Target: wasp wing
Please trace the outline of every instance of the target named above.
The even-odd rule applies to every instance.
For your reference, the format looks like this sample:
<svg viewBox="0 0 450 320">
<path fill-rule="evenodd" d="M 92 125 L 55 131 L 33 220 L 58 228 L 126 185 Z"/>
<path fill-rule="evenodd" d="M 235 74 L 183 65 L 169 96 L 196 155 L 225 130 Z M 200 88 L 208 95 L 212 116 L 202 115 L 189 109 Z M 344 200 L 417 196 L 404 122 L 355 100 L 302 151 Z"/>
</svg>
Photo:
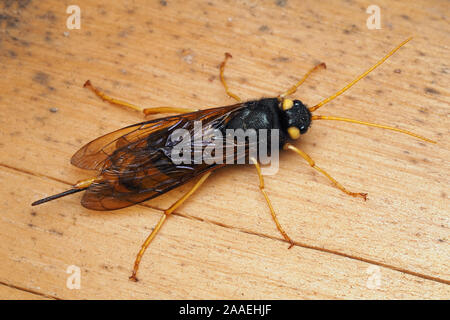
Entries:
<svg viewBox="0 0 450 320">
<path fill-rule="evenodd" d="M 216 163 L 208 164 L 204 162 L 188 164 L 176 164 L 172 161 L 171 153 L 177 142 L 172 141 L 171 136 L 176 129 L 185 129 L 190 135 L 192 148 L 196 142 L 194 135 L 194 121 L 201 121 L 202 146 L 198 146 L 202 152 L 211 142 L 204 133 L 222 127 L 230 118 L 231 114 L 242 108 L 244 104 L 238 104 L 230 106 L 215 108 L 148 121 L 126 127 L 103 136 L 89 143 L 79 150 L 71 159 L 71 163 L 80 168 L 100 171 L 100 179 L 89 186 L 84 195 L 81 204 L 87 208 L 95 210 L 112 210 L 127 207 L 156 197 L 187 182 L 191 179 L 203 173 L 224 166 Z"/>
</svg>

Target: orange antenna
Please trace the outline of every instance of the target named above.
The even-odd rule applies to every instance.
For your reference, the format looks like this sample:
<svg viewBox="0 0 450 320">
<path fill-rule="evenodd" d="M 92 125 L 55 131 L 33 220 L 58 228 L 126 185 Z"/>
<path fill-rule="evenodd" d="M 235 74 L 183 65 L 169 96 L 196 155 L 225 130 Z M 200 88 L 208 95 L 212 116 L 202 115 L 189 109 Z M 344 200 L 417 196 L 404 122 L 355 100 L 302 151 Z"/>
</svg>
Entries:
<svg viewBox="0 0 450 320">
<path fill-rule="evenodd" d="M 346 91 L 356 83 L 380 65 L 404 45 L 412 39 L 412 37 L 410 37 L 404 41 L 400 44 L 374 65 L 351 82 L 333 95 L 325 99 L 316 105 L 308 109 L 312 112 L 316 110 L 325 104 L 331 101 Z"/>
<path fill-rule="evenodd" d="M 357 120 L 346 118 L 332 116 L 328 116 L 312 115 L 312 120 L 334 120 L 348 122 L 360 124 L 379 128 L 386 129 L 406 134 L 431 143 L 436 143 L 436 142 L 432 140 L 419 135 L 409 131 L 389 126 L 372 123 Z"/>
</svg>

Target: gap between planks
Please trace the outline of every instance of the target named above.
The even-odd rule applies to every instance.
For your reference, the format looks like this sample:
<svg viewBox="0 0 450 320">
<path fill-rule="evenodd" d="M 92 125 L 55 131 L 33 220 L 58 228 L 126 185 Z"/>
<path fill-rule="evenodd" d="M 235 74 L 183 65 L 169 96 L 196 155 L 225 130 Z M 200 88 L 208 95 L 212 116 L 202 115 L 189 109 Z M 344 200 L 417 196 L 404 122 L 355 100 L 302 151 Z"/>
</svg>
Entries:
<svg viewBox="0 0 450 320">
<path fill-rule="evenodd" d="M 17 290 L 28 295 L 33 295 L 38 296 L 35 298 L 42 299 L 60 300 L 62 299 L 47 294 L 30 289 L 21 287 L 11 284 L 1 281 L 0 282 L 0 286 L 4 286 L 5 287 L 9 290 Z M 24 300 L 30 300 L 25 298 Z"/>
</svg>

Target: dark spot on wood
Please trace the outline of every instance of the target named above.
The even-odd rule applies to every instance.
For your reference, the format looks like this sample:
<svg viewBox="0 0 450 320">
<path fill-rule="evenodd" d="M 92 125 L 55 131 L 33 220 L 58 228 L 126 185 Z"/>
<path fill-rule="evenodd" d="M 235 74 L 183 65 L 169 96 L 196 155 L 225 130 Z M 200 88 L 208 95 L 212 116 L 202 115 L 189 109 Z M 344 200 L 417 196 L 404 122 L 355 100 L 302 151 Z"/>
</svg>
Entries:
<svg viewBox="0 0 450 320">
<path fill-rule="evenodd" d="M 127 37 L 134 32 L 134 28 L 135 27 L 131 26 L 127 28 L 123 30 L 122 30 L 118 33 L 119 37 L 125 38 Z M 122 44 L 118 45 L 118 46 L 122 46 L 120 45 Z"/>
<path fill-rule="evenodd" d="M 19 23 L 19 19 L 16 17 L 12 16 L 8 14 L 0 14 L 0 26 L 3 24 L 5 24 L 6 28 L 16 28 L 18 23 Z"/>
<path fill-rule="evenodd" d="M 52 33 L 49 31 L 46 32 L 45 41 L 50 42 L 52 41 Z"/>
<path fill-rule="evenodd" d="M 425 92 L 430 94 L 439 95 L 440 93 L 439 91 L 435 89 L 430 87 L 426 87 L 424 90 L 425 90 Z"/>
<path fill-rule="evenodd" d="M 9 57 L 14 58 L 18 57 L 17 56 L 17 53 L 16 52 L 12 50 L 8 50 L 8 53 Z"/>
<path fill-rule="evenodd" d="M 439 242 L 443 243 L 447 241 L 444 239 L 438 239 L 438 243 Z"/>
<path fill-rule="evenodd" d="M 419 107 L 419 112 L 423 114 L 427 114 L 425 115 L 429 114 L 429 110 L 427 108 L 421 107 L 420 109 Z"/>
<path fill-rule="evenodd" d="M 19 45 L 26 47 L 29 47 L 30 45 L 31 44 L 27 41 L 18 39 L 17 37 L 11 37 L 12 40 L 19 43 Z"/>
<path fill-rule="evenodd" d="M 44 138 L 45 141 L 55 143 L 59 143 L 59 141 L 55 139 L 50 136 L 46 135 Z"/>
<path fill-rule="evenodd" d="M 168 4 L 169 3 L 165 0 L 160 0 L 160 2 L 159 2 L 161 6 L 167 6 Z"/>
<path fill-rule="evenodd" d="M 441 195 L 441 197 L 445 199 L 446 197 L 447 199 L 447 194 L 446 193 L 442 191 L 440 195 Z"/>
<path fill-rule="evenodd" d="M 402 14 L 401 17 L 406 20 L 410 20 L 410 17 L 408 15 Z"/>
<path fill-rule="evenodd" d="M 34 211 L 31 211 L 30 215 L 32 216 L 36 216 L 38 214 Z"/>
<path fill-rule="evenodd" d="M 280 7 L 284 7 L 286 6 L 288 1 L 286 0 L 276 0 L 275 3 L 276 5 Z"/>
<path fill-rule="evenodd" d="M 111 270 L 114 268 L 111 266 L 109 266 L 105 264 L 103 264 L 99 266 L 102 267 L 100 268 L 107 270 Z"/>
<path fill-rule="evenodd" d="M 394 68 L 394 73 L 400 74 L 401 73 L 401 69 L 397 69 L 399 68 L 395 69 Z"/>
<path fill-rule="evenodd" d="M 277 62 L 287 62 L 291 60 L 287 57 L 280 56 L 278 57 L 272 58 L 272 61 Z"/>
<path fill-rule="evenodd" d="M 349 34 L 357 31 L 360 29 L 354 24 L 353 23 L 349 29 L 344 29 L 343 32 L 345 34 Z"/>
<path fill-rule="evenodd" d="M 266 32 L 270 31 L 270 27 L 266 25 L 261 25 L 258 30 L 261 32 Z"/>
<path fill-rule="evenodd" d="M 52 11 L 48 11 L 44 14 L 37 17 L 41 19 L 47 20 L 53 23 L 56 21 L 56 17 L 54 13 Z"/>
<path fill-rule="evenodd" d="M 31 0 L 3 0 L 1 1 L 4 5 L 5 10 L 6 9 L 10 8 L 13 4 L 17 4 L 17 8 L 19 9 L 23 9 L 27 7 L 31 2 Z"/>
<path fill-rule="evenodd" d="M 63 232 L 53 229 L 49 229 L 48 231 L 53 234 L 60 236 L 63 236 Z"/>
<path fill-rule="evenodd" d="M 34 116 L 33 119 L 38 122 L 42 124 L 43 126 L 45 123 L 45 119 L 46 121 L 47 117 Z"/>
<path fill-rule="evenodd" d="M 417 53 L 421 56 L 426 56 L 426 54 L 425 53 L 421 51 L 417 51 Z"/>
<path fill-rule="evenodd" d="M 27 226 L 31 228 L 34 228 L 36 226 L 34 224 L 30 223 L 28 223 Z"/>
<path fill-rule="evenodd" d="M 379 89 L 375 90 L 375 93 L 379 95 L 380 95 L 384 92 L 382 91 L 384 90 Z"/>
<path fill-rule="evenodd" d="M 33 81 L 38 83 L 44 86 L 47 86 L 49 82 L 49 75 L 43 72 L 39 71 L 40 72 L 36 72 L 33 77 Z"/>
</svg>

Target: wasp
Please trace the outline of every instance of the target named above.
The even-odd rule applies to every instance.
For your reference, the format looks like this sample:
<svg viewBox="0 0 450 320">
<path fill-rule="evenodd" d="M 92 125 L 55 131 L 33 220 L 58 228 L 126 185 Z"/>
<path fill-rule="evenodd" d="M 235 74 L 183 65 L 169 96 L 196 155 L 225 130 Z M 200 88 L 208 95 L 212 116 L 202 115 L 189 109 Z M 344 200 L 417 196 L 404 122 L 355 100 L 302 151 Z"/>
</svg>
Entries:
<svg viewBox="0 0 450 320">
<path fill-rule="evenodd" d="M 33 202 L 32 206 L 85 190 L 81 203 L 84 207 L 94 210 L 114 210 L 134 205 L 157 197 L 194 179 L 199 178 L 190 190 L 164 212 L 156 226 L 144 242 L 136 257 L 130 279 L 136 281 L 140 262 L 145 251 L 165 222 L 167 218 L 201 186 L 213 171 L 222 167 L 226 164 L 200 162 L 188 164 L 177 164 L 173 161 L 171 151 L 177 143 L 169 139 L 176 129 L 183 128 L 193 135 L 195 121 L 202 121 L 204 128 L 218 130 L 225 133 L 227 129 L 247 129 L 277 131 L 279 149 L 291 151 L 299 155 L 313 168 L 330 180 L 333 185 L 348 195 L 366 200 L 367 193 L 349 191 L 327 172 L 315 164 L 314 160 L 306 153 L 291 143 L 307 132 L 312 123 L 317 120 L 335 120 L 365 125 L 400 132 L 431 143 L 435 142 L 412 132 L 389 126 L 334 116 L 316 115 L 315 111 L 339 96 L 380 65 L 410 40 L 410 37 L 396 47 L 374 65 L 333 95 L 311 107 L 307 107 L 301 100 L 287 98 L 295 93 L 297 89 L 313 72 L 327 67 L 324 63 L 318 64 L 306 73 L 295 85 L 276 97 L 243 102 L 238 96 L 230 91 L 224 77 L 225 65 L 231 56 L 228 52 L 220 66 L 220 79 L 228 96 L 236 100 L 237 104 L 202 110 L 172 107 L 143 108 L 108 96 L 93 86 L 89 80 L 83 85 L 91 90 L 101 99 L 112 104 L 131 108 L 142 112 L 146 115 L 162 113 L 177 113 L 177 115 L 155 119 L 128 126 L 100 137 L 88 143 L 73 155 L 70 162 L 79 168 L 98 171 L 95 177 L 78 182 L 70 190 Z M 264 181 L 258 157 L 248 157 L 250 149 L 256 147 L 248 144 L 244 148 L 249 163 L 255 166 L 259 179 L 259 188 L 263 194 L 267 203 L 273 220 L 282 236 L 292 247 L 294 243 L 281 226 L 264 186 Z M 201 148 L 206 148 L 212 143 L 211 139 L 203 139 Z"/>
</svg>

